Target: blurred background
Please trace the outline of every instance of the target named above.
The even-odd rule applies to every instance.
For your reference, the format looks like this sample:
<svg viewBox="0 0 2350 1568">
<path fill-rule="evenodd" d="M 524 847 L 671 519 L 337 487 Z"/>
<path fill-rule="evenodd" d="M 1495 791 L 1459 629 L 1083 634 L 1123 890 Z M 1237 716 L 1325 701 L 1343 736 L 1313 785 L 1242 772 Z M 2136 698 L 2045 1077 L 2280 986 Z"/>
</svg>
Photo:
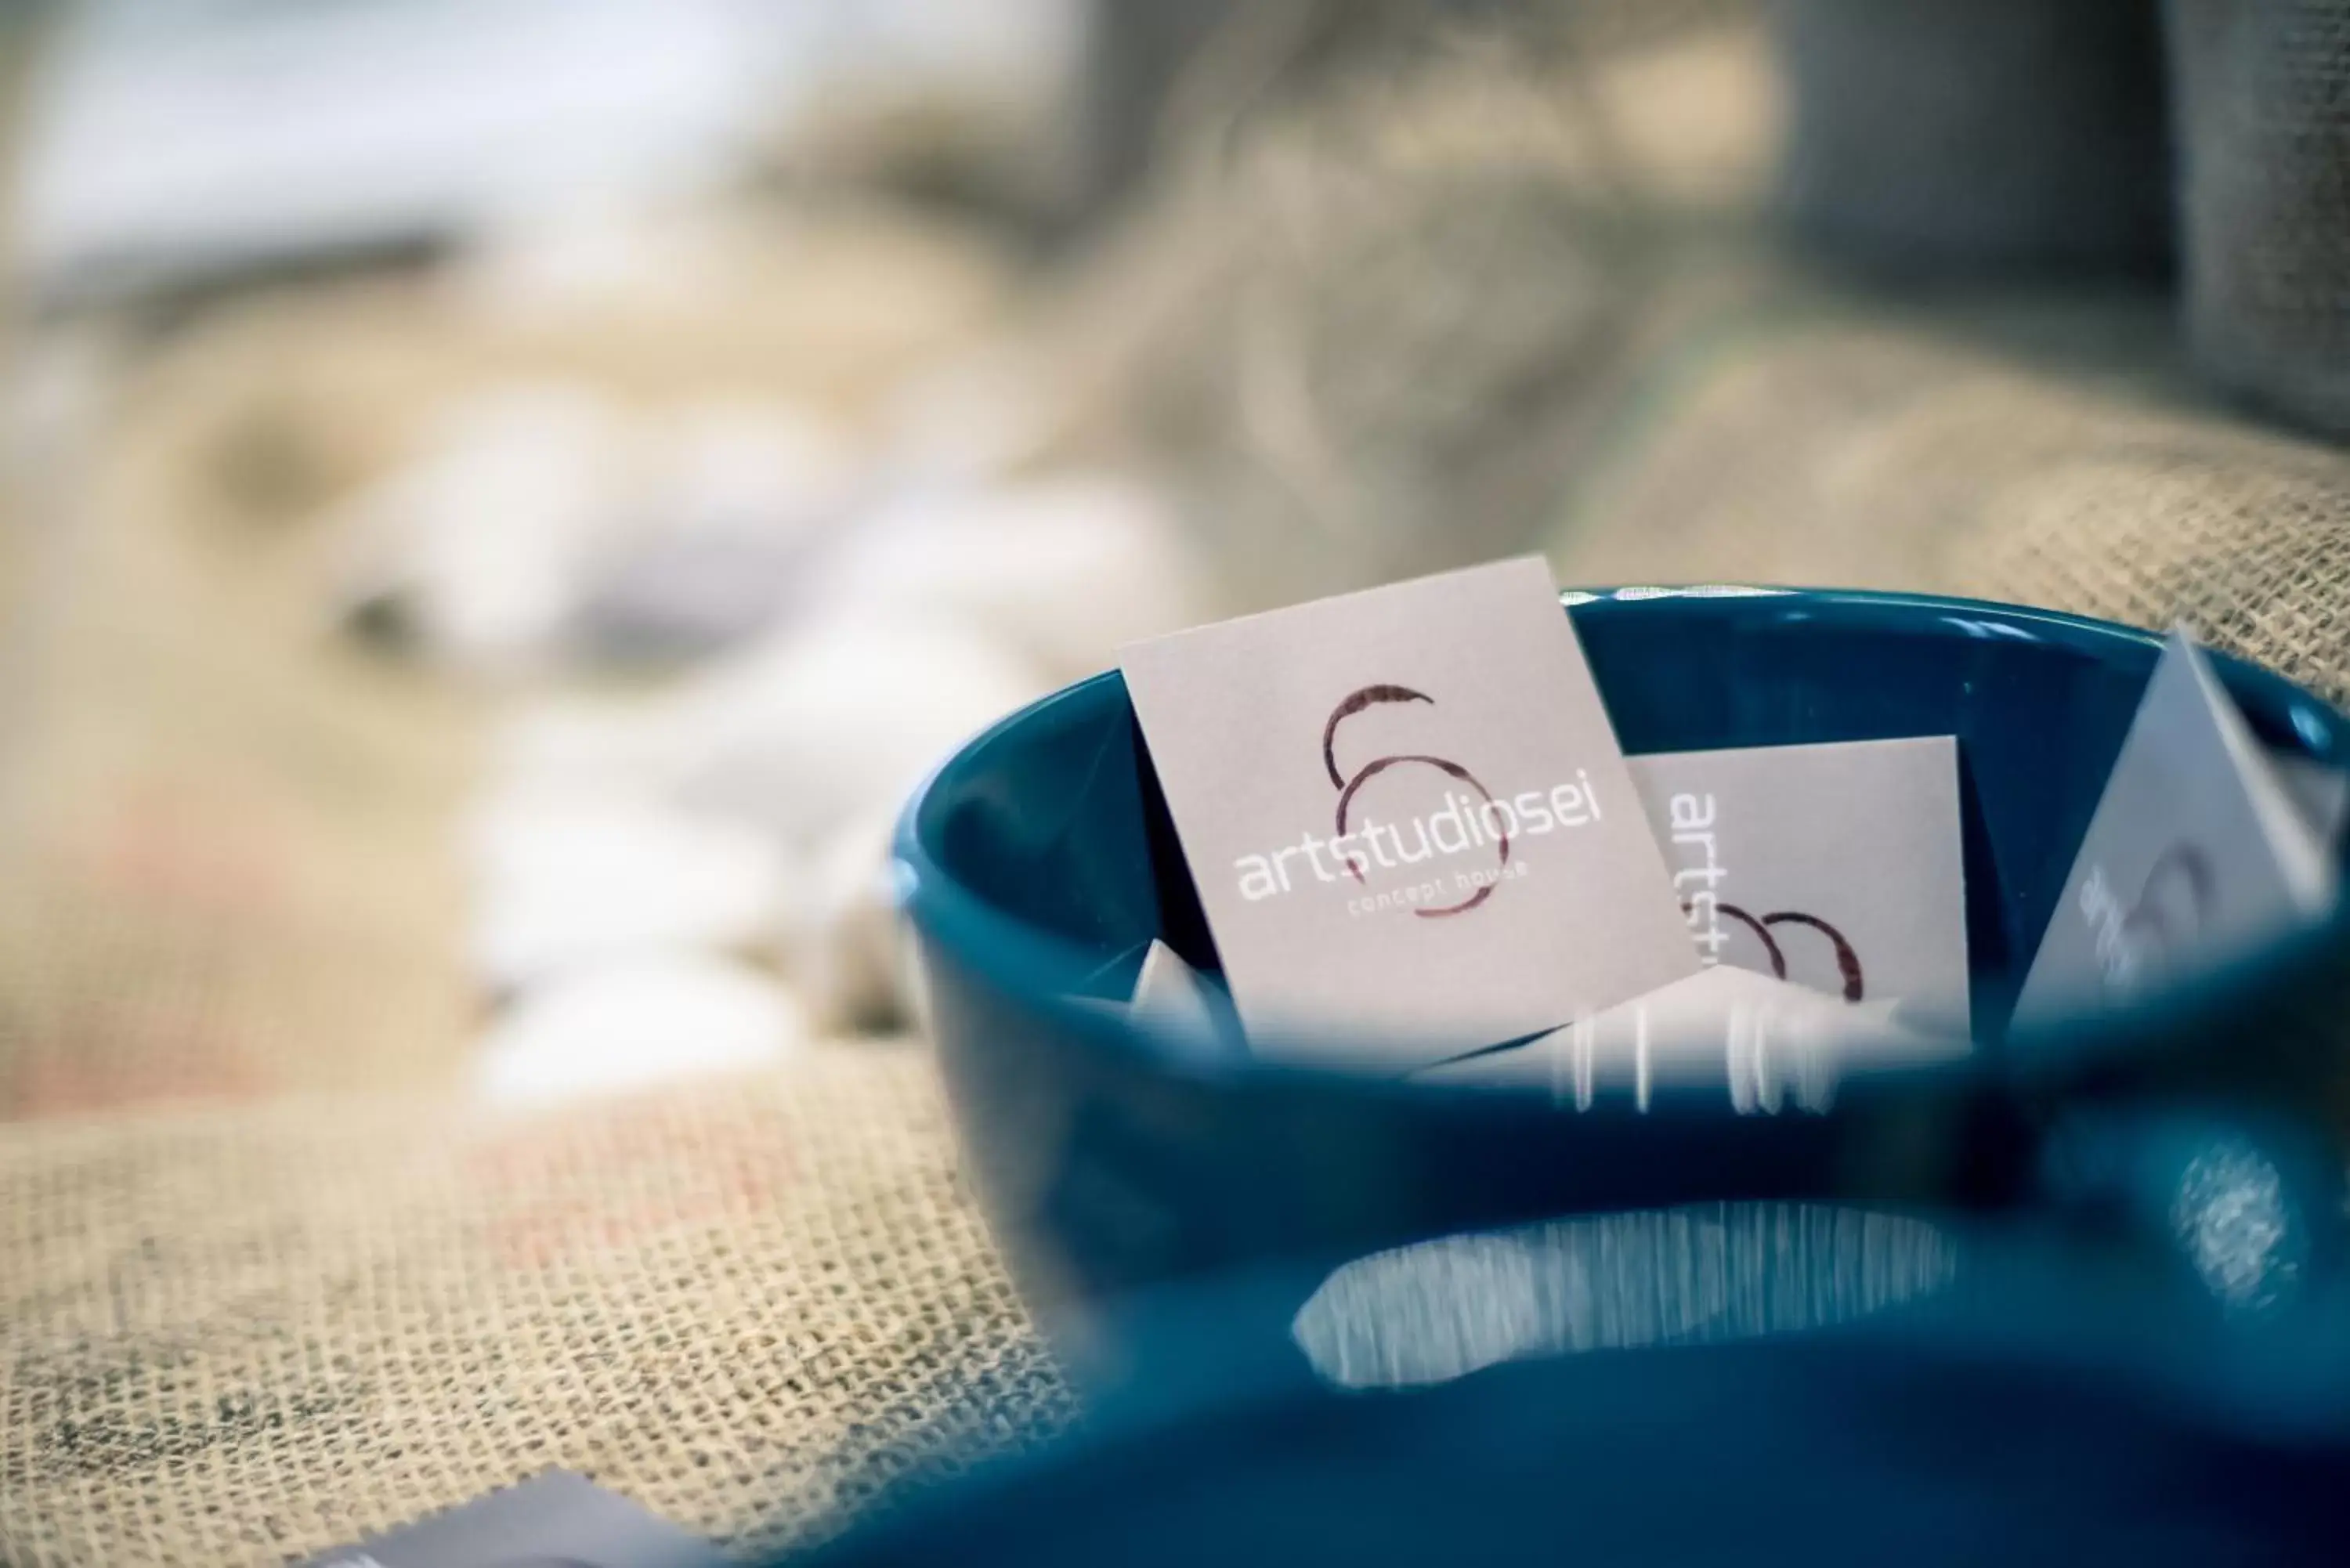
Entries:
<svg viewBox="0 0 2350 1568">
<path fill-rule="evenodd" d="M 6 202 L 0 326 L 0 1560 L 34 1563 L 284 1560 L 563 1462 L 733 1545 L 789 1543 L 888 1492 L 942 1436 L 1014 1440 L 1067 1409 L 962 1189 L 899 964 L 884 848 L 895 807 L 942 752 L 1022 701 L 1112 663 L 1119 643 L 1226 614 L 1531 549 L 1571 584 L 1764 580 L 1965 592 L 2197 630 L 2340 700 L 2350 682 L 2350 5 L 2312 0 L 22 0 L 4 6 Z"/>
</svg>

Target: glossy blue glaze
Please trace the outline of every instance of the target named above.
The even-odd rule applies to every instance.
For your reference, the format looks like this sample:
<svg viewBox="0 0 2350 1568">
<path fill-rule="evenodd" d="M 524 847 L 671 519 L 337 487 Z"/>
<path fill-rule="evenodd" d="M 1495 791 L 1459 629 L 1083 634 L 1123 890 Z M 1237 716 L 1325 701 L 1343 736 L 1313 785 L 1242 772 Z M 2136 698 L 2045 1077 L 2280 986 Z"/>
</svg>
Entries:
<svg viewBox="0 0 2350 1568">
<path fill-rule="evenodd" d="M 2112 1350 L 2081 1309 L 2110 1304 L 2061 1270 L 2014 1282 L 2025 1309 L 1994 1315 L 1961 1310 L 1864 1331 L 1518 1361 L 1438 1386 L 1361 1397 L 1295 1390 L 1210 1403 L 1172 1418 L 1099 1423 L 1036 1458 L 1001 1462 L 929 1492 L 891 1498 L 851 1535 L 806 1559 L 806 1568 L 914 1568 L 949 1563 L 1045 1568 L 1279 1568 L 1339 1563 L 1353 1568 L 1504 1568 L 1561 1561 L 1597 1568 L 1691 1568 L 1729 1563 L 1846 1568 L 2126 1564 L 2133 1568 L 2201 1568 L 2210 1563 L 2337 1564 L 2350 1533 L 2350 1428 L 2334 1419 L 2287 1427 L 2264 1417 L 2274 1385 L 2240 1376 L 2198 1386 L 2179 1366 L 2243 1360 L 2229 1335 L 2181 1324 L 2167 1343 Z"/>
<path fill-rule="evenodd" d="M 1122 995 L 1147 941 L 1162 936 L 1198 964 L 1214 957 L 1150 779 L 1121 680 L 1109 673 L 1068 688 L 993 727 L 945 763 L 908 807 L 897 841 L 897 869 L 929 992 L 928 1014 L 972 1172 L 1032 1304 L 1080 1370 L 1113 1374 L 1134 1338 L 1106 1309 L 1149 1287 L 1282 1260 L 1312 1267 L 1401 1241 L 1530 1218 L 1725 1198 L 1825 1197 L 1993 1210 L 2039 1200 L 2050 1127 L 2085 1103 L 2186 1096 L 2298 1105 L 2321 1089 L 2331 1061 L 2322 1024 L 2345 1009 L 2343 924 L 2303 937 L 2190 994 L 2170 994 L 2136 1013 L 1990 1046 L 1963 1066 L 1848 1083 L 1829 1115 L 1735 1116 L 1713 1089 L 1661 1094 L 1644 1114 L 1616 1101 L 1568 1115 L 1539 1095 L 1437 1089 L 1207 1054 L 1126 1026 L 1071 998 Z M 2144 631 L 2041 611 L 1938 597 L 1831 591 L 1628 589 L 1564 596 L 1626 750 L 1636 753 L 1951 733 L 1960 738 L 1976 1020 L 1997 1034 L 2161 646 Z M 2350 722 L 2275 674 L 2220 658 L 2220 674 L 2266 742 L 2332 763 L 2350 759 Z"/>
</svg>

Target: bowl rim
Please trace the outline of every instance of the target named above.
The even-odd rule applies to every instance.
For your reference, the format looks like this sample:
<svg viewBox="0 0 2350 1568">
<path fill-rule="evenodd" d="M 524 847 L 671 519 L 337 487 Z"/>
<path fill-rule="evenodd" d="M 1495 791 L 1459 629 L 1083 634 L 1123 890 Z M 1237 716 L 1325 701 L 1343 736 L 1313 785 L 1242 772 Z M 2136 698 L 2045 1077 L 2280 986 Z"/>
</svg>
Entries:
<svg viewBox="0 0 2350 1568">
<path fill-rule="evenodd" d="M 944 780 L 970 760 L 1026 729 L 1095 702 L 1122 677 L 1115 667 L 1070 683 L 1001 718 L 956 746 L 931 768 L 900 810 L 891 838 L 892 897 L 901 918 L 972 968 L 983 968 L 991 982 L 1048 1015 L 1057 1026 L 1163 1071 L 1201 1079 L 1296 1078 L 1409 1089 L 1422 1099 L 1544 1099 L 1549 1096 L 1534 1086 L 1404 1085 L 1372 1068 L 1204 1052 L 1082 1001 L 1076 988 L 1133 949 L 1107 957 L 999 909 L 953 876 L 924 843 L 924 831 Z M 1803 613 L 1858 624 L 1881 617 L 1914 618 L 1920 635 L 1981 639 L 2020 634 L 2020 640 L 2050 640 L 2096 659 L 2130 648 L 2151 662 L 2165 643 L 2163 633 L 2030 605 L 1914 592 L 1716 582 L 1561 588 L 1557 599 L 1569 617 L 1639 613 L 1640 605 L 1692 601 L 1798 600 Z M 2328 917 L 2220 971 L 2158 993 L 2144 1004 L 2001 1035 L 2003 1057 L 2030 1063 L 2042 1053 L 2006 1053 L 2004 1044 L 2063 1035 L 2078 1043 L 2126 1039 L 2146 1030 L 2146 1020 L 2224 1017 L 2245 999 L 2350 945 L 2350 891 Z M 2304 754 L 2339 766 L 2350 763 L 2350 715 L 2275 670 L 2205 645 L 2220 682 L 2238 701 L 2295 737 Z M 1950 1070 L 1971 1074 L 1987 1053 L 1979 1048 Z"/>
</svg>

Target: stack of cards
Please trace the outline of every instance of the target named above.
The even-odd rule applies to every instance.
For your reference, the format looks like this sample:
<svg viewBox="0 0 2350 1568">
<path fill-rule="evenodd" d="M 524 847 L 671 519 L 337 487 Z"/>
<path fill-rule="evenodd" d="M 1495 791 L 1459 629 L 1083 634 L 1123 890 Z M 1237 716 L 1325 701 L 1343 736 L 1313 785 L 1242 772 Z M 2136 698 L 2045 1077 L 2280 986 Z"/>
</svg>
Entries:
<svg viewBox="0 0 2350 1568">
<path fill-rule="evenodd" d="M 1154 942 L 1132 1006 L 1164 1032 L 1294 1060 L 1347 1060 L 1433 1082 L 1541 1083 L 1576 1104 L 1620 1085 L 1643 1102 L 1654 1085 L 1691 1075 L 1723 1083 L 1740 1109 L 1823 1104 L 1839 1066 L 1865 1057 L 1926 1061 L 1965 1052 L 1973 1031 L 1957 740 L 1949 735 L 1626 757 L 1544 562 L 1527 557 L 1185 632 L 1126 649 L 1124 677 L 1222 963 L 1221 984 Z M 2176 638 L 2156 675 L 2022 996 L 2022 1023 L 2122 1001 L 2189 961 L 2218 962 L 2328 907 L 2334 893 L 2330 842 L 2350 801 L 2342 775 L 2264 754 L 2195 649 Z"/>
</svg>

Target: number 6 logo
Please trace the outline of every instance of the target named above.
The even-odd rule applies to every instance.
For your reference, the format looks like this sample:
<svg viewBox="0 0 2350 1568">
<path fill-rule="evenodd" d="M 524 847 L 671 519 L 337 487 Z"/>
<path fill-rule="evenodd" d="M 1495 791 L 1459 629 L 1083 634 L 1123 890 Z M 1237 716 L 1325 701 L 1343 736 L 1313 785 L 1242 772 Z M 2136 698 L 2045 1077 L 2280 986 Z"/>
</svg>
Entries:
<svg viewBox="0 0 2350 1568">
<path fill-rule="evenodd" d="M 1389 754 L 1372 759 L 1349 776 L 1343 773 L 1335 754 L 1338 729 L 1347 719 L 1378 704 L 1419 702 L 1434 705 L 1434 698 L 1406 686 L 1381 683 L 1362 687 L 1341 701 L 1327 717 L 1322 737 L 1322 754 L 1328 778 L 1338 794 L 1334 821 L 1338 843 L 1353 836 L 1349 819 L 1356 797 L 1366 783 L 1392 769 L 1410 764 L 1430 767 L 1474 790 L 1482 803 L 1478 808 L 1485 828 L 1496 844 L 1499 867 L 1507 867 L 1511 847 L 1509 834 L 1494 826 L 1490 811 L 1495 801 L 1487 787 L 1466 768 L 1449 759 L 1423 753 Z M 1418 918 L 1442 918 L 1461 914 L 1485 902 L 1497 884 L 1487 881 L 1459 904 L 1412 909 Z M 1358 884 L 1366 881 L 1360 857 L 1341 849 L 1342 863 Z"/>
</svg>

